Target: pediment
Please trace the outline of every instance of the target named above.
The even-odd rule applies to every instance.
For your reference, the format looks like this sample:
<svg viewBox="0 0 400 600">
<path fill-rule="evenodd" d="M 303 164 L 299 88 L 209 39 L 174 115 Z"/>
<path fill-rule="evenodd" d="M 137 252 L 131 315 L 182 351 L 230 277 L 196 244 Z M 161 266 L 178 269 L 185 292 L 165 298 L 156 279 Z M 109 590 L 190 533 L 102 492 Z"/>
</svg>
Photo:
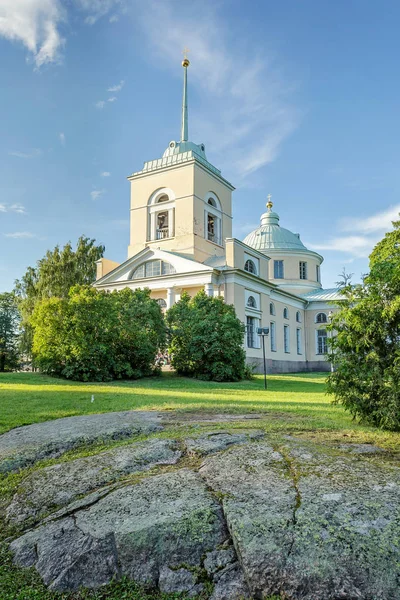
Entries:
<svg viewBox="0 0 400 600">
<path fill-rule="evenodd" d="M 145 248 L 141 252 L 130 258 L 103 277 L 95 282 L 95 285 L 102 284 L 118 283 L 131 280 L 133 272 L 142 264 L 153 260 L 160 260 L 171 265 L 177 275 L 202 271 L 208 272 L 213 271 L 213 268 L 204 264 L 185 257 L 180 254 L 159 249 Z M 163 275 L 158 276 L 163 278 Z"/>
</svg>

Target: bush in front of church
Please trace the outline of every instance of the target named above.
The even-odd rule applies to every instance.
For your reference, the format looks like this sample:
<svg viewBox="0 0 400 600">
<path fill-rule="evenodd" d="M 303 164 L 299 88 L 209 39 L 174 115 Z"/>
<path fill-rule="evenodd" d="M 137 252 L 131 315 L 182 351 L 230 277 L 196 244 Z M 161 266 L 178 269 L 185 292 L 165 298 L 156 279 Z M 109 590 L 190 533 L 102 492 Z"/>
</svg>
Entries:
<svg viewBox="0 0 400 600">
<path fill-rule="evenodd" d="M 207 380 L 222 381 L 238 381 L 248 376 L 248 370 L 245 363 L 245 352 L 243 348 L 244 326 L 237 317 L 233 306 L 226 304 L 222 298 L 208 297 L 202 290 L 192 299 L 187 293 L 183 294 L 180 300 L 167 312 L 167 321 L 170 336 L 169 349 L 171 356 L 172 365 L 179 374 Z"/>
<path fill-rule="evenodd" d="M 135 290 L 125 289 L 109 293 L 97 290 L 89 286 L 74 286 L 66 299 L 55 297 L 40 301 L 35 308 L 32 319 L 34 329 L 33 344 L 34 363 L 42 372 L 75 380 L 86 381 L 107 381 L 115 379 L 128 378 L 134 379 L 153 374 L 155 370 L 154 364 L 157 351 L 165 345 L 165 324 L 161 310 L 156 301 L 151 299 L 149 290 Z"/>
</svg>

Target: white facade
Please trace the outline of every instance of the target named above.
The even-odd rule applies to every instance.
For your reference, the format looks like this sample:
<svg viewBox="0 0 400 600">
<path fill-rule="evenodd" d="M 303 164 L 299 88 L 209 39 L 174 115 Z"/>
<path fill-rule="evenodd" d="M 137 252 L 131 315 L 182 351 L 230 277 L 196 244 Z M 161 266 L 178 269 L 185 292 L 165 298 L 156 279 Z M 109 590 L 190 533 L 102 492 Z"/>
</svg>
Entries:
<svg viewBox="0 0 400 600">
<path fill-rule="evenodd" d="M 227 303 L 234 305 L 237 314 L 246 326 L 244 344 L 248 361 L 260 370 L 262 363 L 261 339 L 256 330 L 261 326 L 270 328 L 266 352 L 269 372 L 290 372 L 329 369 L 324 357 L 327 335 L 326 327 L 334 301 L 339 298 L 338 290 L 322 290 L 320 273 L 323 258 L 303 245 L 299 236 L 279 226 L 279 218 L 269 201 L 259 227 L 242 241 L 232 238 L 232 186 L 206 158 L 204 145 L 190 142 L 185 138 L 179 142 L 170 142 L 163 158 L 145 163 L 143 169 L 129 177 L 131 184 L 131 229 L 127 260 L 120 265 L 107 259 L 98 260 L 96 289 L 147 288 L 164 309 L 169 309 L 185 290 L 192 296 L 202 289 L 209 295 L 222 296 Z M 187 133 L 187 110 L 185 98 L 181 129 Z"/>
</svg>

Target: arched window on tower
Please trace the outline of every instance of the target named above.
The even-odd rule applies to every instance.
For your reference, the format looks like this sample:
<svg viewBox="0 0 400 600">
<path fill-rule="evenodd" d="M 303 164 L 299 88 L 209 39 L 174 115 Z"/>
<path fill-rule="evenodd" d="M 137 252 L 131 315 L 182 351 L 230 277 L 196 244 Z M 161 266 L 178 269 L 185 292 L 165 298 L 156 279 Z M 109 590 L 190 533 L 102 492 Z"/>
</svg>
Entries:
<svg viewBox="0 0 400 600">
<path fill-rule="evenodd" d="M 164 188 L 155 191 L 149 199 L 148 208 L 148 241 L 162 240 L 173 237 L 175 234 L 174 230 L 175 210 L 174 194 L 171 189 Z"/>
<path fill-rule="evenodd" d="M 286 319 L 289 319 L 289 312 L 287 307 L 284 307 L 283 313 L 283 317 Z"/>
<path fill-rule="evenodd" d="M 257 274 L 257 271 L 255 263 L 251 259 L 247 259 L 244 266 L 244 270 L 248 272 L 253 274 Z"/>
<path fill-rule="evenodd" d="M 222 243 L 222 224 L 220 203 L 217 197 L 214 193 L 210 192 L 206 195 L 206 202 L 207 206 L 205 212 L 205 238 L 209 241 L 221 245 Z"/>
<path fill-rule="evenodd" d="M 271 302 L 270 305 L 270 315 L 274 316 L 275 314 L 275 307 L 274 303 Z"/>
<path fill-rule="evenodd" d="M 301 315 L 300 311 L 297 311 L 296 314 L 296 322 L 300 323 L 301 321 Z"/>
</svg>

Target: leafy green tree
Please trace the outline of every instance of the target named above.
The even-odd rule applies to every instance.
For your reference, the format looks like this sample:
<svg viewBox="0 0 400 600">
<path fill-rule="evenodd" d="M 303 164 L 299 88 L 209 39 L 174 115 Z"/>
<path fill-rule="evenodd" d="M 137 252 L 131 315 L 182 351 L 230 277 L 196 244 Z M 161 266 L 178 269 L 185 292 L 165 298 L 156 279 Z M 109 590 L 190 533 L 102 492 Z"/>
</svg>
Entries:
<svg viewBox="0 0 400 600">
<path fill-rule="evenodd" d="M 0 372 L 9 371 L 13 370 L 19 366 L 19 355 L 18 348 L 20 315 L 18 309 L 15 294 L 6 292 L 0 294 Z"/>
<path fill-rule="evenodd" d="M 222 298 L 208 297 L 202 290 L 192 300 L 187 293 L 183 294 L 180 300 L 167 312 L 167 323 L 169 327 L 170 339 L 169 347 L 172 357 L 172 365 L 180 374 L 203 379 L 219 381 L 236 381 L 242 379 L 249 374 L 245 364 L 245 352 L 243 348 L 244 326 L 237 317 L 233 306 L 226 304 Z"/>
<path fill-rule="evenodd" d="M 29 267 L 23 277 L 15 282 L 15 292 L 19 299 L 19 305 L 22 316 L 22 324 L 23 328 L 21 338 L 22 345 L 25 352 L 30 353 L 32 346 L 32 332 L 30 320 L 37 303 L 43 299 L 52 297 L 67 298 L 70 290 L 74 285 L 87 285 L 95 281 L 96 273 L 96 261 L 103 256 L 105 247 L 101 245 L 96 245 L 95 240 L 82 236 L 78 240 L 75 251 L 69 241 L 61 250 L 58 245 L 51 251 L 47 251 L 46 255 L 38 261 L 36 267 Z"/>
<path fill-rule="evenodd" d="M 97 290 L 89 286 L 76 286 L 70 290 L 68 298 L 51 297 L 36 304 L 31 321 L 33 326 L 33 351 L 35 363 L 43 372 L 72 379 L 84 381 L 103 381 L 124 378 L 137 378 L 153 374 L 155 370 L 154 364 L 157 350 L 165 346 L 165 325 L 161 310 L 157 302 L 151 299 L 149 290 L 135 290 L 125 289 L 109 293 Z"/>
<path fill-rule="evenodd" d="M 393 222 L 394 230 L 386 234 L 383 240 L 377 244 L 370 256 L 370 273 L 364 277 L 362 284 L 354 286 L 347 284 L 343 289 L 343 298 L 340 311 L 333 316 L 330 328 L 334 334 L 331 339 L 329 357 L 335 369 L 328 379 L 328 391 L 334 395 L 334 401 L 341 403 L 356 417 L 375 426 L 392 430 L 400 430 L 400 221 Z"/>
</svg>

